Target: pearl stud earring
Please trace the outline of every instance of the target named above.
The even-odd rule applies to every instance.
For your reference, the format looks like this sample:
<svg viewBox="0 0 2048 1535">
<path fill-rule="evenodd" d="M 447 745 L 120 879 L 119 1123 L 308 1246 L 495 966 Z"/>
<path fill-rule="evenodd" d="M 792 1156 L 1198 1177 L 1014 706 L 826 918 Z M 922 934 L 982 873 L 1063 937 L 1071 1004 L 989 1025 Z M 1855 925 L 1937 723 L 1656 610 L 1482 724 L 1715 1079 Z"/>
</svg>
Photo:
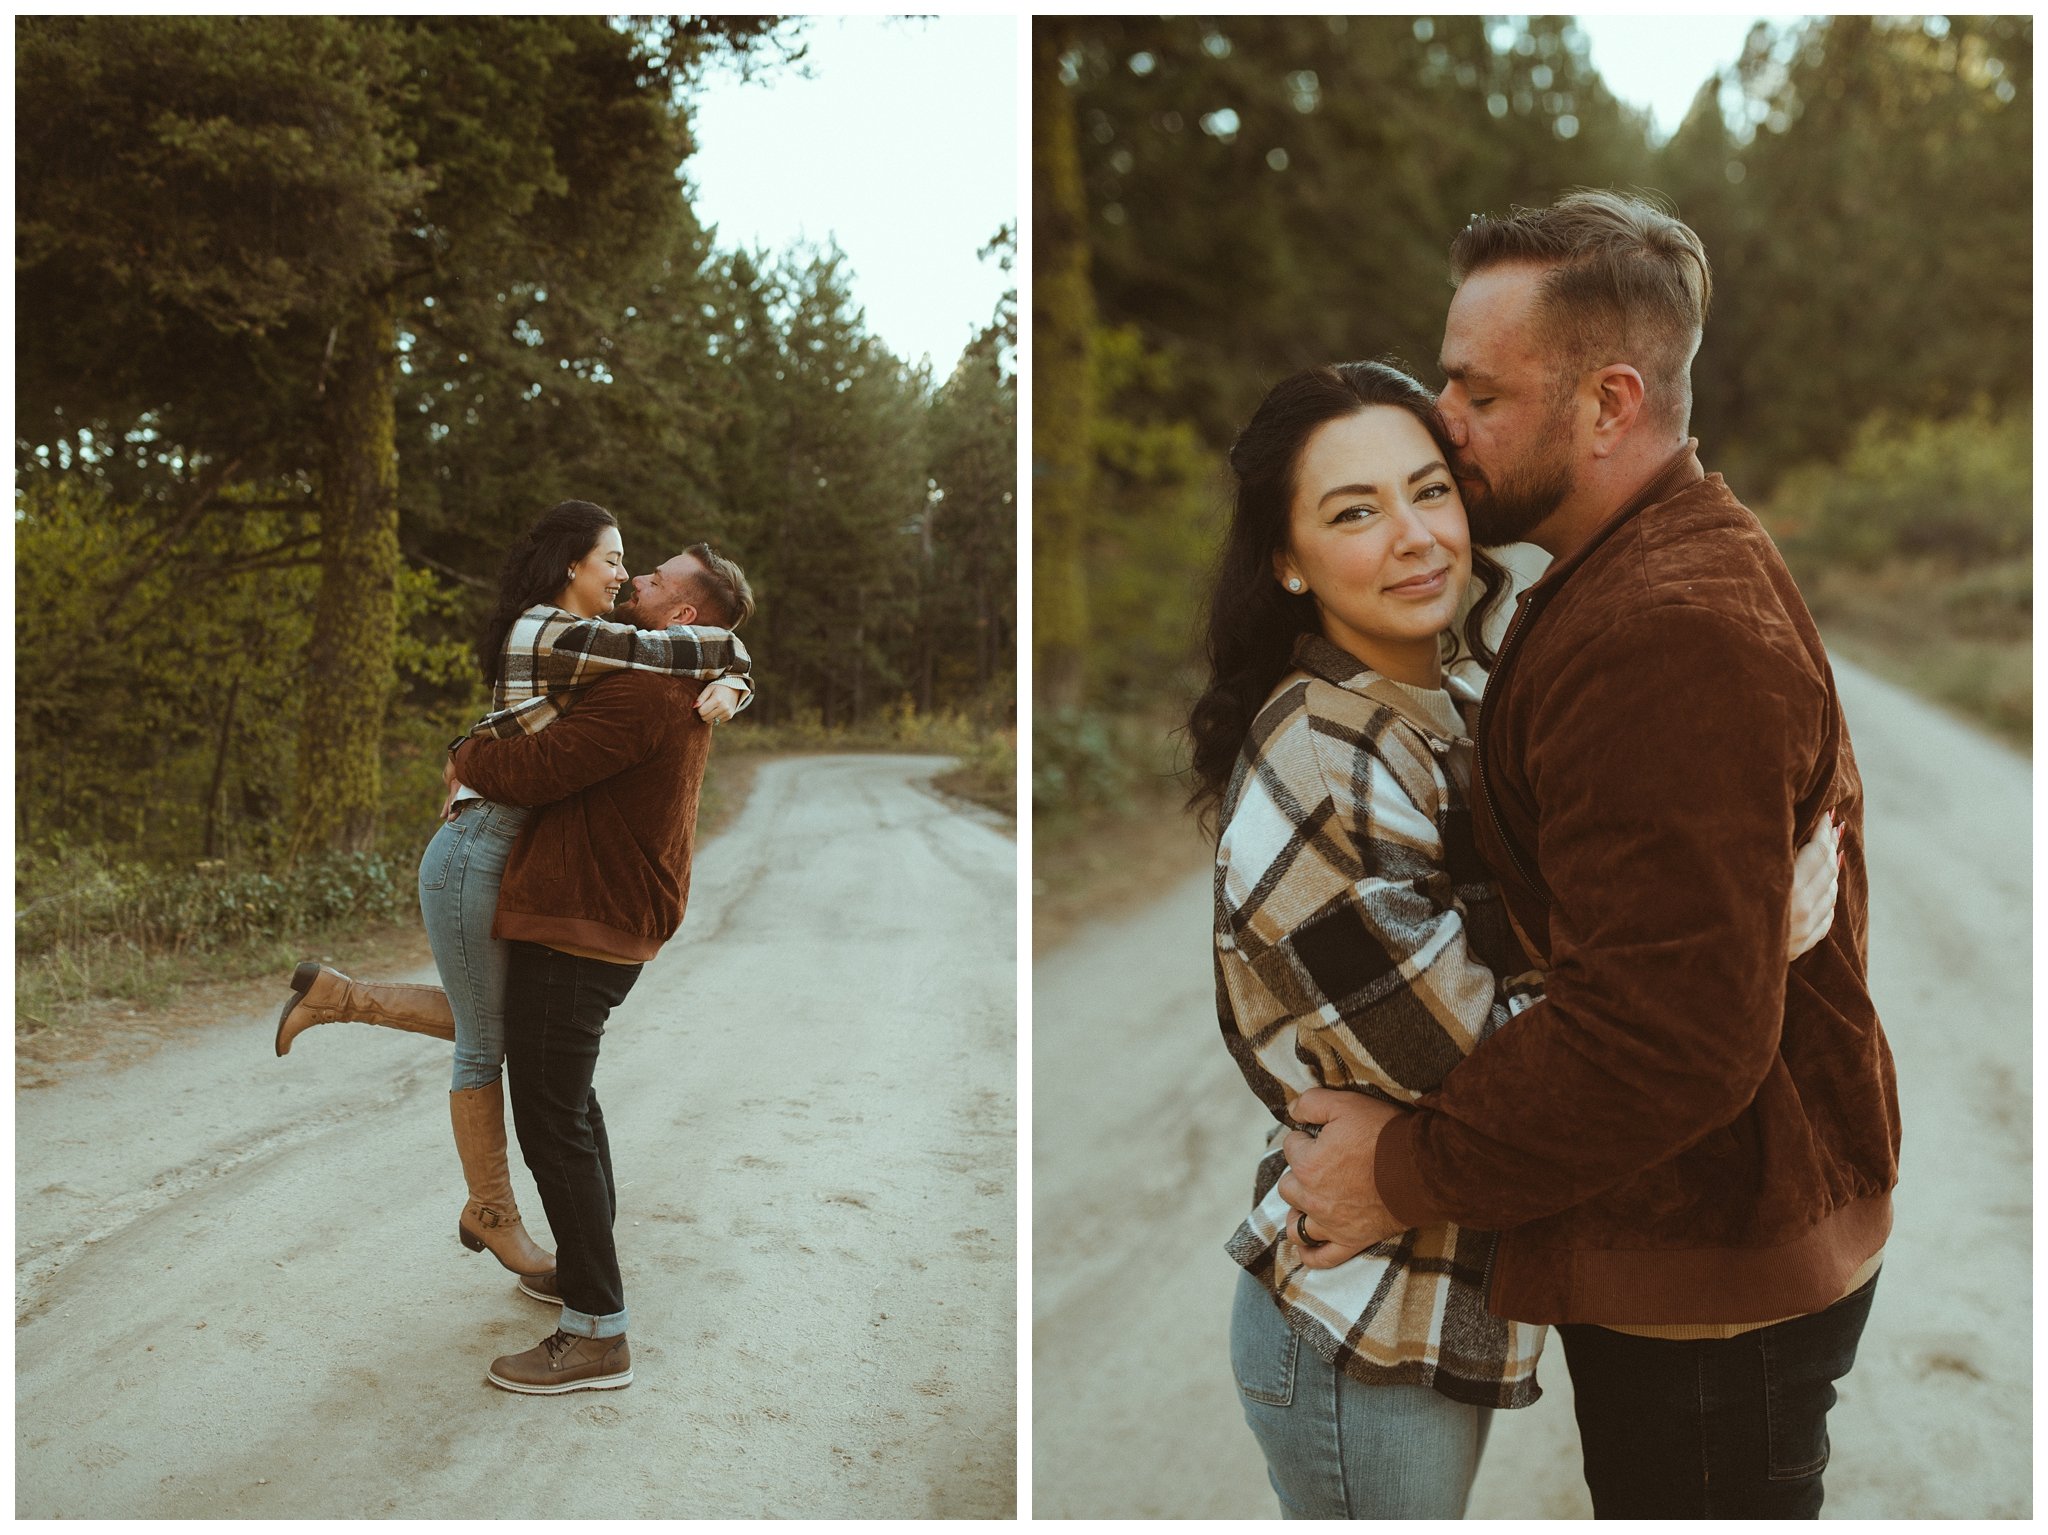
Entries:
<svg viewBox="0 0 2048 1535">
<path fill-rule="evenodd" d="M 1286 583 L 1287 587 L 1290 592 L 1299 593 L 1302 589 L 1302 581 L 1298 578 L 1291 578 Z"/>
</svg>

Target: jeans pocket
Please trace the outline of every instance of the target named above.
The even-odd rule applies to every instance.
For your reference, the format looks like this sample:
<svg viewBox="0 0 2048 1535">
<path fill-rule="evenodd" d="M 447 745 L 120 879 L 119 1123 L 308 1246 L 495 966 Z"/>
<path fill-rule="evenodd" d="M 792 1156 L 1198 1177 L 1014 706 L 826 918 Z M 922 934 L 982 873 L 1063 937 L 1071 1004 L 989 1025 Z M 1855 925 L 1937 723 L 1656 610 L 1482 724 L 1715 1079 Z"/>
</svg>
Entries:
<svg viewBox="0 0 2048 1535">
<path fill-rule="evenodd" d="M 1247 1272 L 1240 1279 L 1233 1305 L 1230 1332 L 1231 1365 L 1240 1392 L 1249 1400 L 1274 1406 L 1290 1406 L 1293 1400 L 1299 1339 L 1286 1322 L 1269 1290 Z"/>
<path fill-rule="evenodd" d="M 1831 1448 L 1825 1419 L 1838 1398 L 1834 1383 L 1850 1371 L 1874 1295 L 1875 1275 L 1861 1289 L 1818 1314 L 1775 1325 L 1758 1333 L 1765 1385 L 1769 1480 L 1794 1481 L 1821 1475 L 1829 1464 Z"/>
<path fill-rule="evenodd" d="M 455 820 L 443 822 L 436 831 L 423 855 L 419 871 L 419 890 L 424 891 L 439 891 L 444 889 L 463 847 L 472 818 L 465 814 L 459 814 Z"/>
</svg>

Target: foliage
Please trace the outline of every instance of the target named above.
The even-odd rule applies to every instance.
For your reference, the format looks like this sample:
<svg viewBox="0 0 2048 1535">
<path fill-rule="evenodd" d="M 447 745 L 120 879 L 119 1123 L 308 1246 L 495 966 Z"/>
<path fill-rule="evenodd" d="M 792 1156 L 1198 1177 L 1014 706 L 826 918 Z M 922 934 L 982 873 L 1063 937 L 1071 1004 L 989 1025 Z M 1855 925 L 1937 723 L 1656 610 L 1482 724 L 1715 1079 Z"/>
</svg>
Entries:
<svg viewBox="0 0 2048 1535">
<path fill-rule="evenodd" d="M 2032 548 L 2032 438 L 2030 417 L 2017 411 L 2000 414 L 1982 404 L 1968 414 L 1944 421 L 1918 420 L 1899 422 L 1880 414 L 1865 422 L 1838 463 L 1808 463 L 1786 475 L 1769 501 L 1771 525 L 1793 559 L 1870 568 L 1897 557 L 1937 557 L 1953 565 L 1981 564 L 2024 554 Z"/>
<path fill-rule="evenodd" d="M 1083 555 L 1087 512 L 1091 498 L 1089 437 L 1095 413 L 1090 349 L 1096 322 L 1090 270 L 1089 223 L 1076 123 L 1079 108 L 1069 91 L 1075 22 L 1050 16 L 1034 22 L 1032 113 L 1035 398 L 1031 469 L 1033 492 L 1033 689 L 1042 706 L 1063 710 L 1078 705 L 1083 688 L 1087 635 L 1087 585 Z"/>
<path fill-rule="evenodd" d="M 1111 714 L 1098 711 L 1040 711 L 1034 715 L 1031 793 L 1039 828 L 1047 828 L 1060 817 L 1096 810 L 1126 811 L 1153 804 L 1164 794 L 1176 793 L 1177 773 L 1167 726 L 1156 716 Z"/>
<path fill-rule="evenodd" d="M 713 64 L 780 68 L 801 59 L 800 24 L 779 18 L 585 18 L 31 17 L 17 30 L 20 382 L 17 404 L 17 832 L 24 848 L 98 848 L 111 858 L 181 867 L 205 857 L 284 879 L 293 865 L 295 789 L 328 781 L 296 749 L 339 715 L 358 722 L 375 775 L 338 780 L 382 821 L 367 849 L 413 850 L 432 825 L 444 744 L 487 707 L 470 644 L 505 545 L 556 499 L 593 498 L 619 514 L 634 569 L 705 537 L 750 570 L 762 605 L 748 633 L 761 687 L 754 725 L 809 709 L 834 728 L 862 728 L 907 695 L 936 720 L 971 711 L 1014 674 L 1016 319 L 1012 294 L 942 385 L 895 359 L 866 326 L 838 251 L 718 252 L 679 189 L 692 89 Z M 309 663 L 359 653 L 360 708 L 308 696 Z M 344 389 L 351 358 L 367 351 L 391 364 L 379 388 Z M 1009 267 L 1015 234 L 1002 232 L 985 254 Z"/>
<path fill-rule="evenodd" d="M 1496 26 L 1482 17 L 1246 16 L 1226 18 L 1090 18 L 1068 49 L 1086 192 L 1094 298 L 1106 326 L 1135 325 L 1148 348 L 1173 357 L 1160 406 L 1221 449 L 1272 380 L 1307 364 L 1396 352 L 1424 370 L 1435 358 L 1446 294 L 1444 250 L 1471 211 L 1548 200 L 1563 186 L 1640 181 L 1648 159 L 1640 121 L 1615 102 L 1588 63 L 1584 37 L 1563 18 L 1531 18 L 1496 47 Z"/>
<path fill-rule="evenodd" d="M 261 936 L 289 935 L 339 921 L 394 920 L 417 911 L 417 859 L 375 854 L 325 854 L 278 873 L 232 871 L 219 859 L 170 875 L 158 866 L 108 861 L 91 850 L 59 841 L 48 854 L 22 853 L 17 858 L 16 948 L 23 955 L 38 955 L 111 937 L 150 951 L 203 951 Z"/>
<path fill-rule="evenodd" d="M 295 776 L 296 832 L 316 845 L 365 846 L 375 832 L 384 708 L 393 684 L 394 591 L 399 567 L 397 380 L 411 371 L 453 393 L 452 369 L 508 376 L 519 353 L 548 335 L 584 355 L 597 348 L 596 318 L 611 315 L 690 227 L 674 176 L 690 145 L 675 90 L 724 34 L 749 50 L 775 41 L 770 18 L 617 26 L 603 17 L 33 17 L 18 27 L 17 82 L 25 122 L 16 155 L 25 213 L 17 276 L 22 318 L 21 437 L 39 461 L 97 476 L 125 494 L 178 500 L 196 518 L 227 479 L 292 482 L 318 504 L 322 581 L 307 656 L 307 709 Z M 554 286 L 559 300 L 537 328 L 528 318 Z"/>
<path fill-rule="evenodd" d="M 1796 463 L 1837 457 L 1871 416 L 1947 418 L 1984 397 L 2004 406 L 2027 401 L 2031 386 L 2031 19 L 2023 16 L 1877 17 L 1817 17 L 1783 33 L 1759 25 L 1727 84 L 1741 111 L 1733 130 L 1717 108 L 1722 81 L 1712 82 L 1657 163 L 1657 181 L 1703 237 L 1719 277 L 1705 341 L 1696 364 L 1696 434 L 1714 446 L 1720 465 L 1758 495 Z"/>
<path fill-rule="evenodd" d="M 2010 627 L 2031 596 L 2020 561 L 1958 572 L 1954 564 L 2028 547 L 2031 356 L 2031 18 L 1833 17 L 1753 30 L 1741 63 L 1703 85 L 1690 117 L 1667 145 L 1653 144 L 1646 117 L 1618 103 L 1593 69 L 1584 35 L 1567 17 L 1040 17 L 1035 23 L 1039 123 L 1071 117 L 1079 192 L 1042 151 L 1033 177 L 1041 240 L 1051 215 L 1085 222 L 1084 282 L 1037 283 L 1036 337 L 1085 337 L 1091 367 L 1062 387 L 1064 442 L 1089 441 L 1082 527 L 1050 529 L 1085 549 L 1083 584 L 1062 611 L 1085 615 L 1083 691 L 1040 710 L 1033 794 L 1042 815 L 1135 799 L 1163 745 L 1122 741 L 1123 721 L 1170 717 L 1189 695 L 1202 571 L 1223 521 L 1216 468 L 1255 403 L 1278 377 L 1313 362 L 1390 356 L 1430 383 L 1447 301 L 1447 246 L 1471 213 L 1546 204 L 1575 185 L 1641 189 L 1664 198 L 1701 233 L 1715 268 L 1716 292 L 1695 374 L 1694 430 L 1708 459 L 1752 504 L 1775 506 L 1803 583 L 1836 558 L 1889 564 L 1917 549 L 1949 562 L 1927 622 L 1952 629 Z M 2010 669 L 2000 660 L 1997 708 L 2010 717 Z"/>
<path fill-rule="evenodd" d="M 1134 707 L 1179 687 L 1191 693 L 1195 686 L 1189 660 L 1197 651 L 1212 558 L 1228 503 L 1221 464 L 1188 422 L 1170 419 L 1152 403 L 1171 391 L 1172 360 L 1166 354 L 1146 352 L 1134 327 L 1097 332 L 1094 345 L 1095 393 L 1105 406 L 1093 421 L 1094 497 L 1086 544 L 1092 626 L 1089 671 L 1090 696 L 1114 708 Z"/>
</svg>

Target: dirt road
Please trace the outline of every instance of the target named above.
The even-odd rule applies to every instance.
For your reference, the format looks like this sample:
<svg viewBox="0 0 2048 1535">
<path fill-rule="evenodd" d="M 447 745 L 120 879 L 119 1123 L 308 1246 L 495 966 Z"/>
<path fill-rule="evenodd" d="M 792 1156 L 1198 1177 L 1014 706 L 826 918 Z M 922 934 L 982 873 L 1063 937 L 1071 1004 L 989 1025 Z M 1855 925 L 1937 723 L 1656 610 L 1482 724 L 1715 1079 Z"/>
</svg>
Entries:
<svg viewBox="0 0 2048 1535">
<path fill-rule="evenodd" d="M 462 1192 L 446 1116 L 447 1047 L 377 1028 L 323 1026 L 274 1059 L 271 1016 L 222 1025 L 125 1070 L 82 1070 L 17 1099 L 17 1514 L 22 1517 L 316 1517 L 1005 1516 L 1015 1508 L 1015 845 L 988 816 L 929 790 L 939 757 L 806 757 L 765 765 L 739 820 L 699 852 L 687 924 L 610 1021 L 598 1076 L 620 1182 L 618 1231 L 638 1378 L 628 1390 L 550 1398 L 512 1396 L 483 1383 L 492 1355 L 529 1346 L 552 1329 L 551 1312 L 453 1239 Z M 543 1217 L 515 1150 L 515 1179 L 530 1222 Z"/>
<path fill-rule="evenodd" d="M 2031 1511 L 2031 794 L 2028 762 L 1907 695 L 1837 660 L 1837 673 L 1868 795 L 1872 984 L 1897 1062 L 1905 1137 L 1895 1226 L 1872 1320 L 1831 1420 L 1830 1518 L 2027 1517 Z M 1262 1461 L 1239 1413 L 1225 1349 L 1234 1270 L 1220 1246 L 1241 1216 L 1267 1120 L 1224 1052 L 1215 1024 L 1208 954 L 1208 882 L 1201 874 L 1127 921 L 1046 956 L 1034 969 L 1034 1512 L 1040 1516 L 1274 1517 Z M 1469 1512 L 1472 1517 L 1588 1517 L 1562 1351 L 1552 1349 L 1539 1372 L 1547 1394 L 1534 1408 L 1498 1415 Z"/>
</svg>

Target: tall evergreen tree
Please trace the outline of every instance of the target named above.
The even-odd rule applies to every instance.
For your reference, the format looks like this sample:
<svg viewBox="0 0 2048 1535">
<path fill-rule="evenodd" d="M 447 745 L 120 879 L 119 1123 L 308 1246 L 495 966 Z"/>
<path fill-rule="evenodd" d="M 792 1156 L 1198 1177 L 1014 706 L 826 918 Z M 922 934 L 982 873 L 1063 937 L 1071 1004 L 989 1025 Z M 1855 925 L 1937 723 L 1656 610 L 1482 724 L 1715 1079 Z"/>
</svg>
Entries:
<svg viewBox="0 0 2048 1535">
<path fill-rule="evenodd" d="M 364 846 L 375 833 L 382 726 L 392 684 L 399 552 L 396 397 L 403 377 L 400 345 L 441 338 L 457 364 L 503 365 L 528 343 L 529 308 L 575 285 L 586 314 L 603 309 L 602 292 L 639 283 L 673 246 L 682 204 L 673 173 L 690 148 L 676 88 L 720 36 L 752 44 L 774 33 L 774 17 L 660 26 L 630 34 L 597 17 L 513 18 L 29 18 L 17 26 L 18 113 L 35 131 L 17 139 L 17 184 L 25 189 L 16 281 L 22 333 L 22 436 L 46 457 L 128 470 L 172 469 L 188 517 L 212 500 L 205 477 L 261 477 L 310 488 L 319 509 L 322 579 L 309 650 L 298 772 L 299 840 L 305 845 Z M 124 459 L 98 445 L 140 442 Z"/>
</svg>

